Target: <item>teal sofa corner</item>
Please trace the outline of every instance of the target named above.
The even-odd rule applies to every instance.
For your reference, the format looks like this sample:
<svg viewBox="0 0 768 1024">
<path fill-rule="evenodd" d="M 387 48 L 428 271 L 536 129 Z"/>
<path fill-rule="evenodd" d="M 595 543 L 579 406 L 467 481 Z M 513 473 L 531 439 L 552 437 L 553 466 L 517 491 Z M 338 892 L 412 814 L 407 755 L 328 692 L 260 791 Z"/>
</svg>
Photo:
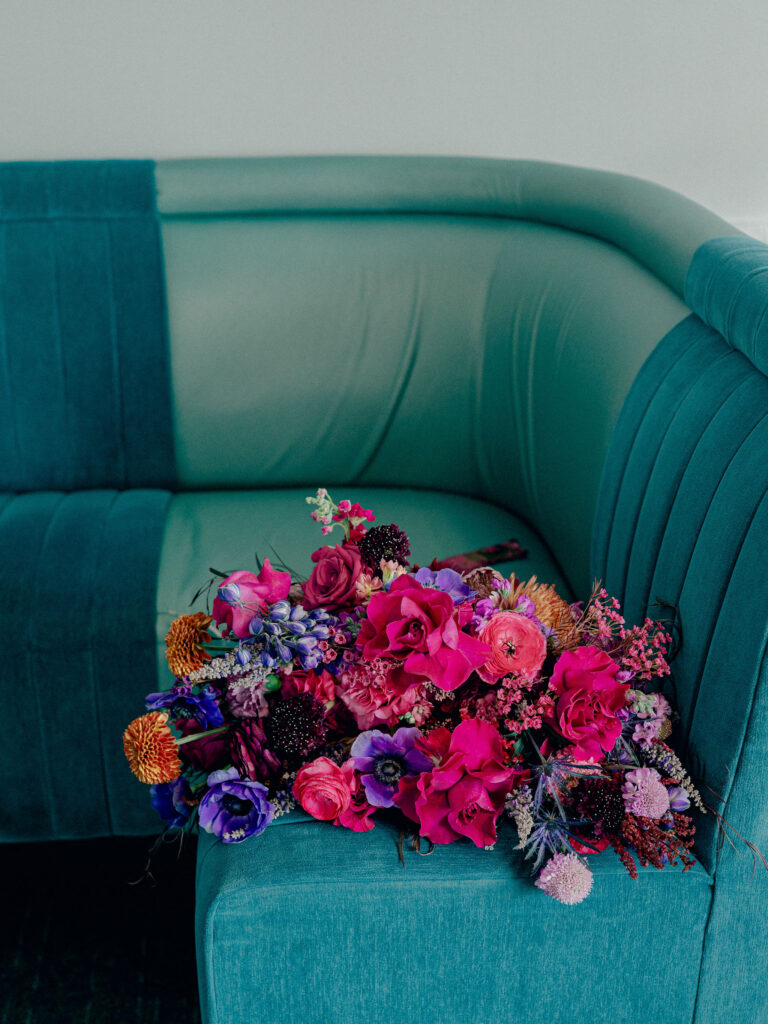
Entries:
<svg viewBox="0 0 768 1024">
<path fill-rule="evenodd" d="M 120 732 L 165 674 L 162 637 L 214 566 L 241 569 L 272 548 L 298 570 L 306 569 L 314 535 L 301 498 L 322 484 L 342 491 L 407 529 L 417 561 L 517 537 L 530 554 L 516 571 L 551 580 L 575 599 L 601 577 L 636 621 L 660 603 L 676 608 L 684 636 L 672 692 L 681 714 L 676 745 L 722 800 L 721 812 L 760 846 L 768 847 L 761 753 L 768 733 L 765 664 L 768 591 L 763 570 L 768 541 L 768 249 L 678 194 L 624 176 L 532 162 L 437 158 L 284 158 L 279 159 L 0 165 L 0 392 L 5 412 L 0 439 L 0 584 L 12 629 L 2 671 L 16 726 L 0 749 L 3 794 L 0 839 L 12 841 L 151 833 L 158 823 L 123 760 Z M 491 854 L 454 846 L 400 866 L 390 828 L 355 836 L 297 815 L 234 850 L 202 838 L 197 862 L 198 961 L 203 1015 L 208 1024 L 358 1024 L 602 1021 L 675 1024 L 761 1021 L 765 972 L 767 879 L 719 838 L 710 815 L 700 819 L 695 870 L 646 872 L 634 883 L 608 854 L 600 858 L 594 896 L 577 908 L 560 907 L 529 885 L 508 837 Z"/>
</svg>

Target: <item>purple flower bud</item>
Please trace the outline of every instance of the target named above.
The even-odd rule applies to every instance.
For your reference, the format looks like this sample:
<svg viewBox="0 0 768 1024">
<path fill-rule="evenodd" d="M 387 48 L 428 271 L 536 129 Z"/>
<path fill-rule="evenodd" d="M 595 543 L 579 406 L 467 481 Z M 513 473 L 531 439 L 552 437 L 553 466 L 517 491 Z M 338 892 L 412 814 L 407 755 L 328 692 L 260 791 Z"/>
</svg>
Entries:
<svg viewBox="0 0 768 1024">
<path fill-rule="evenodd" d="M 269 617 L 274 621 L 283 621 L 289 618 L 290 612 L 290 606 L 289 602 L 284 600 L 276 602 L 272 605 L 269 611 Z"/>
<path fill-rule="evenodd" d="M 239 606 L 241 603 L 241 591 L 238 584 L 230 582 L 223 585 L 218 588 L 218 595 L 221 600 L 232 606 Z"/>
<path fill-rule="evenodd" d="M 248 630 L 251 635 L 254 636 L 258 635 L 262 630 L 263 626 L 263 620 L 258 616 L 253 616 L 250 621 L 248 626 Z"/>
<path fill-rule="evenodd" d="M 234 657 L 239 665 L 243 666 L 247 664 L 251 661 L 251 652 L 247 647 L 239 646 Z"/>
<path fill-rule="evenodd" d="M 669 802 L 671 810 L 678 813 L 686 811 L 690 806 L 690 799 L 685 789 L 680 786 L 670 786 L 667 791 L 669 798 Z"/>
</svg>

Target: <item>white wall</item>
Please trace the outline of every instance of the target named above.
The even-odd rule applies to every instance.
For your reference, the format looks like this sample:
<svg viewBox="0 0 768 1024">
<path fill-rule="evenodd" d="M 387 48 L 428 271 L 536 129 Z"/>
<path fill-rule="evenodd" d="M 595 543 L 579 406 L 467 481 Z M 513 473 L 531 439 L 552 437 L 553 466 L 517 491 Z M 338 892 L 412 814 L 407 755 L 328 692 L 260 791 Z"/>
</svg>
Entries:
<svg viewBox="0 0 768 1024">
<path fill-rule="evenodd" d="M 0 159 L 331 153 L 426 153 L 538 158 L 635 173 L 676 188 L 754 233 L 768 238 L 768 0 L 0 0 Z"/>
</svg>

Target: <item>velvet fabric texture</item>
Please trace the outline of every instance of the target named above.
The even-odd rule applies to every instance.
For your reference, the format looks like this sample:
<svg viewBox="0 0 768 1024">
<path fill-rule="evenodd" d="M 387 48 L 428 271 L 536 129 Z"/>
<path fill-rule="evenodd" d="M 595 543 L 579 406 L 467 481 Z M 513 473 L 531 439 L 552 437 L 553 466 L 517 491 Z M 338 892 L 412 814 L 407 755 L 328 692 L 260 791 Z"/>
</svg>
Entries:
<svg viewBox="0 0 768 1024">
<path fill-rule="evenodd" d="M 765 753 L 768 736 L 766 673 L 768 638 L 768 590 L 765 584 L 765 559 L 768 548 L 768 349 L 768 247 L 751 240 L 723 238 L 704 245 L 693 258 L 686 282 L 686 295 L 694 313 L 664 339 L 639 373 L 619 418 L 605 469 L 593 544 L 593 570 L 623 602 L 632 621 L 673 605 L 683 644 L 673 666 L 675 685 L 672 696 L 681 716 L 679 745 L 693 772 L 704 780 L 704 798 L 740 832 L 764 851 L 768 848 L 768 814 L 764 797 Z M 768 876 L 734 835 L 738 850 L 719 837 L 713 813 L 698 819 L 696 853 L 714 876 L 713 901 L 705 938 L 695 1022 L 715 1024 L 722 1020 L 755 1021 L 764 1017 L 766 924 L 763 910 L 768 898 Z"/>
<path fill-rule="evenodd" d="M 0 775 L 3 785 L 0 839 L 25 840 L 151 832 L 156 826 L 153 812 L 140 801 L 126 768 L 120 739 L 129 706 L 140 713 L 147 684 L 155 675 L 154 606 L 158 562 L 169 494 L 160 489 L 172 483 L 175 473 L 169 387 L 169 365 L 162 257 L 155 200 L 154 167 L 149 161 L 0 164 L 0 398 L 3 410 L 0 449 L 0 594 L 8 628 L 4 642 L 3 692 L 11 704 L 14 725 L 0 745 Z"/>
<path fill-rule="evenodd" d="M 0 431 L 0 488 L 7 491 L 101 487 L 168 487 L 174 478 L 167 334 L 163 274 L 152 162 L 15 163 L 0 165 L 0 400 L 3 410 L 3 427 Z"/>
</svg>

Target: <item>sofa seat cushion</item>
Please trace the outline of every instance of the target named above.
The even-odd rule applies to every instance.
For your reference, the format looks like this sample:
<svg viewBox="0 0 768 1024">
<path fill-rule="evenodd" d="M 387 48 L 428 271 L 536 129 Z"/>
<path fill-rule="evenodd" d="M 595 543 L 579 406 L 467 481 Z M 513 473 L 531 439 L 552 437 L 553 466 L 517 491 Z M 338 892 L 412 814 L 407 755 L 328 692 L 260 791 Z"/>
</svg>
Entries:
<svg viewBox="0 0 768 1024">
<path fill-rule="evenodd" d="M 359 834 L 327 824 L 288 815 L 256 838 L 229 847 L 203 833 L 198 850 L 197 905 L 197 957 L 204 1024 L 360 1024 L 493 1024 L 580 1021 L 602 1024 L 641 1019 L 645 1024 L 689 1024 L 693 1009 L 704 930 L 710 901 L 710 877 L 698 865 L 688 872 L 647 869 L 633 882 L 611 851 L 591 859 L 595 876 L 592 894 L 580 905 L 566 908 L 533 887 L 528 865 L 514 849 L 516 832 L 504 822 L 495 850 L 486 852 L 463 840 L 420 857 L 405 844 L 403 868 L 398 860 L 396 824 L 378 821 L 372 832 Z"/>
<path fill-rule="evenodd" d="M 304 499 L 318 488 L 309 486 L 298 489 L 182 493 L 172 498 L 168 514 L 159 573 L 157 634 L 159 671 L 163 682 L 169 681 L 163 639 L 173 618 L 190 610 L 190 600 L 210 575 L 210 566 L 225 573 L 247 568 L 257 572 L 255 555 L 275 561 L 277 557 L 305 579 L 312 569 L 311 552 L 326 543 L 338 544 L 343 536 L 339 529 L 324 538 Z M 514 571 L 524 579 L 535 573 L 542 580 L 554 583 L 567 598 L 572 593 L 545 544 L 535 531 L 511 513 L 490 503 L 458 495 L 432 491 L 361 487 L 341 487 L 330 489 L 336 501 L 346 496 L 373 510 L 380 524 L 396 523 L 410 536 L 412 561 L 427 565 L 434 557 L 445 557 L 514 538 L 529 552 L 525 559 L 496 566 L 506 574 Z M 202 597 L 196 607 L 205 606 Z"/>
</svg>

